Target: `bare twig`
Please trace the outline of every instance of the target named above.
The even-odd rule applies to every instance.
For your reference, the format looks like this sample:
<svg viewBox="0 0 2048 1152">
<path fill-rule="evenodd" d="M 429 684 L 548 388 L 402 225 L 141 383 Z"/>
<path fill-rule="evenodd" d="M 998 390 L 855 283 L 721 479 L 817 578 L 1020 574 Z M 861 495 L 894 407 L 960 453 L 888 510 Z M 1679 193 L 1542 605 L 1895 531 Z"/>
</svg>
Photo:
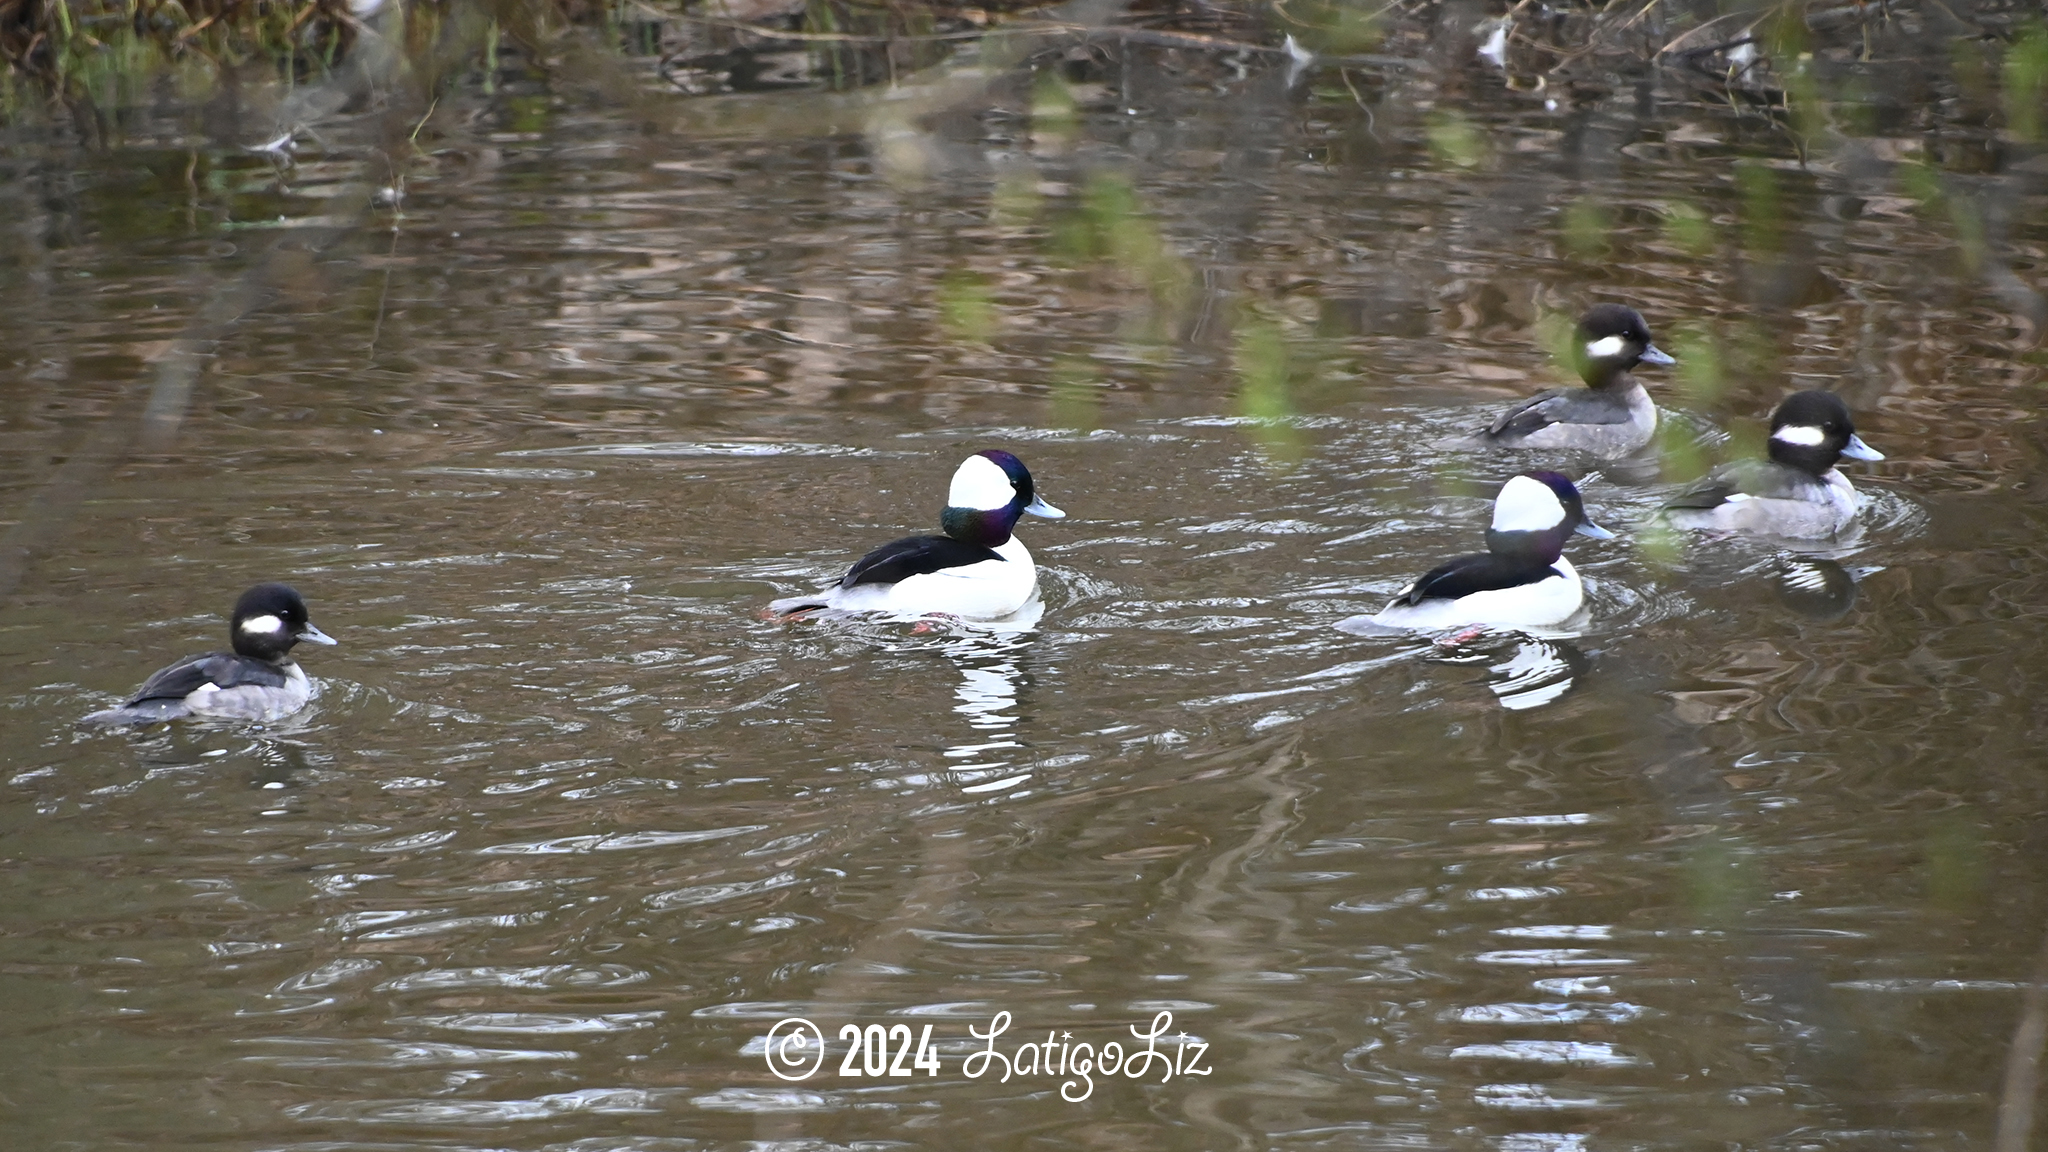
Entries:
<svg viewBox="0 0 2048 1152">
<path fill-rule="evenodd" d="M 1633 27 L 1657 4 L 1657 0 L 1650 0 L 1632 14 L 1630 18 L 1618 26 L 1614 26 L 1596 17 L 1590 34 L 1582 47 L 1564 55 L 1547 71 L 1552 75 L 1583 58 L 1598 53 L 1609 35 L 1622 33 Z"/>
<path fill-rule="evenodd" d="M 871 44 L 957 41 L 983 38 L 989 34 L 987 30 L 977 29 L 958 32 L 911 35 L 811 32 L 778 29 L 728 18 L 686 13 L 663 13 L 663 18 L 680 19 L 708 26 L 726 28 L 772 39 L 813 42 Z"/>
<path fill-rule="evenodd" d="M 675 17 L 710 26 L 727 28 L 774 40 L 882 45 L 886 44 L 975 40 L 1001 33 L 1046 36 L 1067 36 L 1090 40 L 1108 40 L 1140 45 L 1210 51 L 1285 55 L 1285 45 L 1271 45 L 1202 34 L 1116 26 L 1091 26 L 1051 21 L 1022 21 L 951 33 L 918 34 L 817 32 L 785 30 L 719 17 L 682 13 Z M 1393 56 L 1348 55 L 1329 58 L 1332 63 L 1396 66 L 1410 62 Z"/>
<path fill-rule="evenodd" d="M 1323 25 L 1295 17 L 1286 10 L 1285 0 L 1274 0 L 1269 10 L 1287 23 L 1298 27 L 1310 29 L 1321 29 Z M 1390 0 L 1386 4 L 1364 15 L 1366 21 L 1375 20 L 1389 12 L 1411 2 L 1411 0 Z M 1527 4 L 1530 0 L 1523 0 L 1516 10 Z"/>
<path fill-rule="evenodd" d="M 211 14 L 179 32 L 175 38 L 175 41 L 181 42 L 190 38 L 215 23 L 219 14 Z M 293 28 L 297 26 L 295 21 Z"/>
<path fill-rule="evenodd" d="M 1368 135 L 1378 141 L 1375 129 L 1375 118 L 1371 109 L 1366 105 L 1357 89 L 1353 84 L 1348 74 L 1348 69 L 1340 68 L 1338 73 L 1354 101 L 1366 117 L 1366 130 Z"/>
<path fill-rule="evenodd" d="M 416 144 L 417 138 L 438 106 L 438 94 L 437 94 L 408 137 L 408 142 Z"/>
<path fill-rule="evenodd" d="M 1659 56 L 1677 51 L 1689 41 L 1702 35 L 1707 30 L 1732 19 L 1739 19 L 1752 13 L 1738 11 L 1713 18 L 1685 31 L 1674 38 L 1655 54 Z M 1744 33 L 1745 37 L 1750 33 L 1750 29 L 1745 29 Z"/>
</svg>

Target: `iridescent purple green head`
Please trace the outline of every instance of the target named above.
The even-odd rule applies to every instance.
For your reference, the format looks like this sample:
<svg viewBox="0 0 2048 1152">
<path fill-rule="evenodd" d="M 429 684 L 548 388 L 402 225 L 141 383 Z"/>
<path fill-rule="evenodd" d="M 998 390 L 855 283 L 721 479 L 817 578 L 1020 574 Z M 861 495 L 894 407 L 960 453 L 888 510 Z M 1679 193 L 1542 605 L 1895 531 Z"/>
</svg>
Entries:
<svg viewBox="0 0 2048 1152">
<path fill-rule="evenodd" d="M 1560 557 L 1565 539 L 1574 532 L 1596 539 L 1611 539 L 1613 534 L 1587 519 L 1581 496 L 1571 479 L 1554 471 L 1528 471 L 1510 479 L 1497 496 L 1492 522 L 1486 534 L 1489 550 L 1496 553 L 1539 556 L 1548 564 Z"/>
<path fill-rule="evenodd" d="M 953 476 L 941 524 L 948 536 L 968 544 L 995 549 L 1008 540 L 1018 519 L 1025 513 L 1060 519 L 1065 513 L 1036 496 L 1031 475 L 1018 458 L 1003 450 L 987 450 L 966 458 Z"/>
</svg>

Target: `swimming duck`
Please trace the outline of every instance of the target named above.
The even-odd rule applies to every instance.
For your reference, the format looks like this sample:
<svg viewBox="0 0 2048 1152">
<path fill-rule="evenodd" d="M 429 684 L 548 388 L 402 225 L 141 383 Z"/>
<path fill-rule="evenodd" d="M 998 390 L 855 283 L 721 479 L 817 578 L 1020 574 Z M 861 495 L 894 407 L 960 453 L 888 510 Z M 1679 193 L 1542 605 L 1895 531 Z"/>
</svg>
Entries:
<svg viewBox="0 0 2048 1152">
<path fill-rule="evenodd" d="M 312 685 L 299 665 L 288 657 L 293 646 L 302 641 L 332 646 L 337 643 L 310 622 L 307 607 L 297 591 L 282 583 L 261 583 L 249 589 L 236 601 L 230 621 L 232 651 L 189 656 L 155 672 L 125 704 L 88 715 L 80 723 L 99 725 L 154 722 L 194 716 L 260 721 L 276 720 L 303 708 L 312 695 Z"/>
<path fill-rule="evenodd" d="M 1584 603 L 1584 583 L 1561 551 L 1567 537 L 1575 532 L 1596 539 L 1612 539 L 1612 534 L 1587 519 L 1579 491 L 1569 478 L 1552 471 L 1529 471 L 1511 478 L 1496 497 L 1492 521 L 1486 535 L 1488 552 L 1449 560 L 1406 586 L 1370 622 L 1384 628 L 1430 630 L 1462 626 L 1539 627 L 1561 623 L 1575 614 Z"/>
<path fill-rule="evenodd" d="M 777 599 L 768 606 L 772 614 L 791 615 L 822 609 L 907 615 L 950 615 L 975 620 L 996 620 L 1012 616 L 1033 599 L 1037 587 L 1035 566 L 1026 546 L 1011 533 L 1024 513 L 1056 519 L 1066 514 L 1036 495 L 1033 479 L 1021 461 L 1009 452 L 991 449 L 970 456 L 954 471 L 941 519 L 944 534 L 907 537 L 876 548 L 857 561 L 837 584 L 814 595 Z"/>
<path fill-rule="evenodd" d="M 1784 398 L 1772 415 L 1767 460 L 1738 462 L 1723 466 L 1667 503 L 1660 514 L 1668 524 L 1685 529 L 1752 533 L 1795 539 L 1822 539 L 1837 536 L 1852 525 L 1858 507 L 1854 488 L 1836 467 L 1841 458 L 1875 462 L 1885 458 L 1857 437 L 1847 406 L 1835 393 L 1809 389 Z"/>
<path fill-rule="evenodd" d="M 1676 361 L 1655 347 L 1644 319 L 1634 308 L 1604 302 L 1589 309 L 1574 328 L 1574 357 L 1586 387 L 1551 389 L 1512 406 L 1476 438 L 1482 443 L 1507 447 L 1581 450 L 1607 457 L 1629 455 L 1648 444 L 1659 420 L 1656 405 L 1630 371 L 1639 363 L 1669 365 Z"/>
</svg>

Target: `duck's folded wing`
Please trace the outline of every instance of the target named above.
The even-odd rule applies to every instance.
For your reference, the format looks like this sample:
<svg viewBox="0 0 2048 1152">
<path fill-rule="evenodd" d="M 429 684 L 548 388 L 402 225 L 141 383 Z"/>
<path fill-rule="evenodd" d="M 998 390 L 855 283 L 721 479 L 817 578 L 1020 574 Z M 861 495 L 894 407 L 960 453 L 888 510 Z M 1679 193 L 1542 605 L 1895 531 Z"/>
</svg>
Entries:
<svg viewBox="0 0 2048 1152">
<path fill-rule="evenodd" d="M 1717 473 L 1702 480 L 1683 490 L 1665 503 L 1664 508 L 1668 510 L 1689 510 L 1702 511 L 1715 509 L 1727 503 L 1730 498 L 1740 494 L 1740 486 L 1734 477 Z"/>
<path fill-rule="evenodd" d="M 1524 436 L 1556 423 L 1598 425 L 1627 423 L 1632 417 L 1631 409 L 1589 389 L 1563 388 L 1543 392 L 1511 408 L 1500 416 L 1489 429 L 1487 435 L 1496 438 L 1514 438 Z"/>
<path fill-rule="evenodd" d="M 859 585 L 896 583 L 915 575 L 927 574 L 992 560 L 1000 561 L 1004 558 L 992 549 L 964 543 L 944 535 L 929 535 L 901 539 L 874 549 L 854 564 L 839 584 L 841 588 L 852 588 Z"/>
<path fill-rule="evenodd" d="M 1737 499 L 1754 498 L 1779 499 L 1800 499 L 1817 483 L 1807 474 L 1774 462 L 1742 461 L 1719 468 L 1702 480 L 1683 490 L 1664 505 L 1667 509 L 1710 510 Z"/>
<path fill-rule="evenodd" d="M 1563 388 L 1542 392 L 1508 409 L 1491 424 L 1485 434 L 1488 438 L 1513 440 L 1525 437 L 1551 425 L 1560 423 L 1597 425 L 1626 423 L 1631 417 L 1629 409 L 1585 389 Z"/>
<path fill-rule="evenodd" d="M 1516 438 L 1527 435 L 1556 422 L 1556 417 L 1549 415 L 1547 405 L 1558 396 L 1557 390 L 1537 394 L 1507 409 L 1487 429 L 1485 435 L 1490 438 Z"/>
<path fill-rule="evenodd" d="M 284 670 L 266 663 L 226 653 L 213 653 L 189 657 L 154 673 L 124 706 L 133 706 L 150 700 L 181 699 L 210 684 L 219 689 L 250 685 L 281 688 L 288 682 Z"/>
<path fill-rule="evenodd" d="M 1549 567 L 1532 568 L 1507 562 L 1489 553 L 1471 555 L 1452 560 L 1431 570 L 1404 589 L 1392 600 L 1392 605 L 1413 606 L 1430 599 L 1454 599 L 1480 592 L 1498 590 L 1536 582 L 1556 573 Z"/>
<path fill-rule="evenodd" d="M 1808 472 L 1773 461 L 1748 462 L 1741 474 L 1739 492 L 1750 497 L 1762 499 L 1807 501 L 1824 500 L 1828 486 L 1825 481 Z"/>
</svg>

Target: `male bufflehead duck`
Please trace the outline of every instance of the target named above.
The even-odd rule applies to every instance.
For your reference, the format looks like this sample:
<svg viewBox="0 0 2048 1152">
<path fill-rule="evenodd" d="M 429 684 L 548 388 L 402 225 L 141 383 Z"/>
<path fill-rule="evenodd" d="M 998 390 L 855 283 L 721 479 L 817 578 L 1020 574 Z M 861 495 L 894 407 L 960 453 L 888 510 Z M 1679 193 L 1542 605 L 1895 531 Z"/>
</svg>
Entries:
<svg viewBox="0 0 2048 1152">
<path fill-rule="evenodd" d="M 1029 552 L 1011 533 L 1023 513 L 1058 519 L 1066 514 L 1035 495 L 1032 477 L 1018 458 L 1002 450 L 987 450 L 967 458 L 954 473 L 941 522 L 945 534 L 908 537 L 879 547 L 858 560 L 836 585 L 815 595 L 777 599 L 768 606 L 772 613 L 788 615 L 819 609 L 911 615 L 942 614 L 977 620 L 1008 618 L 1030 602 L 1036 591 L 1036 570 Z"/>
<path fill-rule="evenodd" d="M 1820 539 L 1836 536 L 1852 524 L 1857 510 L 1855 489 L 1835 467 L 1841 457 L 1874 462 L 1885 458 L 1857 437 L 1847 407 L 1836 395 L 1819 389 L 1794 393 L 1779 404 L 1772 417 L 1767 461 L 1742 461 L 1722 467 L 1666 504 L 1661 514 L 1672 526 L 1688 529 L 1753 533 L 1796 539 Z"/>
<path fill-rule="evenodd" d="M 311 684 L 301 668 L 287 654 L 301 640 L 329 646 L 338 643 L 311 624 L 305 603 L 294 589 L 281 583 L 263 583 L 250 588 L 235 603 L 230 626 L 233 652 L 200 654 L 186 658 L 157 671 L 123 706 L 90 714 L 80 722 L 88 724 L 149 723 L 192 715 L 256 721 L 276 720 L 302 708 L 311 696 Z"/>
<path fill-rule="evenodd" d="M 1639 362 L 1669 366 L 1675 360 L 1655 347 L 1642 316 L 1632 308 L 1612 303 L 1595 305 L 1581 318 L 1575 330 L 1573 356 L 1586 387 L 1552 389 L 1517 404 L 1497 418 L 1477 439 L 1483 443 L 1510 447 L 1583 450 L 1610 457 L 1627 455 L 1647 445 L 1655 431 L 1659 414 L 1652 399 L 1630 372 Z"/>
<path fill-rule="evenodd" d="M 1598 539 L 1612 539 L 1612 534 L 1586 519 L 1580 494 L 1570 479 L 1556 472 L 1532 471 L 1512 477 L 1499 493 L 1486 537 L 1489 552 L 1457 558 L 1437 567 L 1404 588 L 1371 622 L 1382 627 L 1429 630 L 1462 626 L 1537 627 L 1562 623 L 1577 612 L 1585 600 L 1582 580 L 1561 553 L 1566 538 L 1574 532 Z"/>
</svg>

